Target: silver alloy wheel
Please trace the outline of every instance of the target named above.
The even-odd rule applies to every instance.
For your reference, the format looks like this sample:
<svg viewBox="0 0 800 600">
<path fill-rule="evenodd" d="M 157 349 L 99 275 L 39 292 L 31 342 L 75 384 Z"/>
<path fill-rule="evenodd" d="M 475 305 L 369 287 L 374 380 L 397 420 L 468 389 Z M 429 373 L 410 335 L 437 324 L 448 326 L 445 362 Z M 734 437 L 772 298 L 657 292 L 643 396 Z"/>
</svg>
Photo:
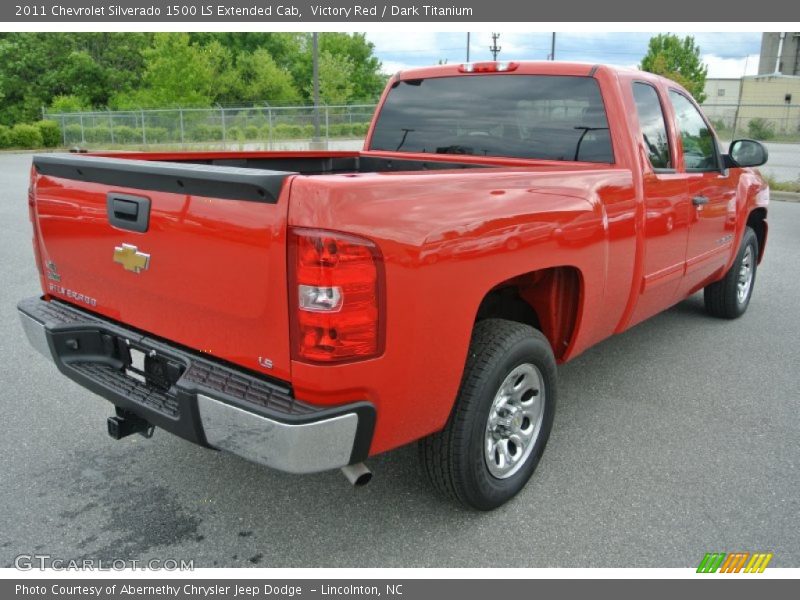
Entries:
<svg viewBox="0 0 800 600">
<path fill-rule="evenodd" d="M 751 245 L 748 245 L 745 250 L 740 267 L 737 282 L 737 299 L 739 304 L 743 304 L 747 298 L 752 284 L 754 271 L 754 253 Z"/>
<path fill-rule="evenodd" d="M 497 392 L 489 412 L 485 435 L 484 458 L 491 475 L 499 479 L 504 479 L 512 476 L 523 466 L 529 457 L 539 436 L 544 416 L 545 398 L 544 380 L 538 368 L 533 364 L 525 363 L 512 370 L 504 380 Z"/>
</svg>

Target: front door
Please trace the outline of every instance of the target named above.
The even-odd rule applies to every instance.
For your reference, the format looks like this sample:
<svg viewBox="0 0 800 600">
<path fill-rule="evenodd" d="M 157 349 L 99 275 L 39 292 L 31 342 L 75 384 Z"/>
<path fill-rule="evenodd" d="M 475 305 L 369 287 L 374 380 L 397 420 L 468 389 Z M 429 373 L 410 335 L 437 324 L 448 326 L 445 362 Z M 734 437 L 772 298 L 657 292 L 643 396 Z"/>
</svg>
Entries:
<svg viewBox="0 0 800 600">
<path fill-rule="evenodd" d="M 674 111 L 683 150 L 684 168 L 687 178 L 690 207 L 685 276 L 680 288 L 679 295 L 684 296 L 695 291 L 720 275 L 731 255 L 734 236 L 736 213 L 736 184 L 737 170 L 723 170 L 715 137 L 702 114 L 691 100 L 680 91 L 670 90 L 669 95 Z"/>
</svg>

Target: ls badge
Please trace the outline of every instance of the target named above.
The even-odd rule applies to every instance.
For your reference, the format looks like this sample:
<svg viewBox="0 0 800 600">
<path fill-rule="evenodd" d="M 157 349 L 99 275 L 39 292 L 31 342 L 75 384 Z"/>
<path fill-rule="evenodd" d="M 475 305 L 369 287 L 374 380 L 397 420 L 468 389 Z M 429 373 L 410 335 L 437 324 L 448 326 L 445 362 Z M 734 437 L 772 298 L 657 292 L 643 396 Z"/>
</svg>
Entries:
<svg viewBox="0 0 800 600">
<path fill-rule="evenodd" d="M 122 265 L 125 270 L 131 271 L 137 274 L 149 268 L 150 255 L 145 253 L 139 252 L 138 248 L 134 245 L 124 243 L 120 246 L 116 246 L 114 250 L 113 261 Z"/>
</svg>

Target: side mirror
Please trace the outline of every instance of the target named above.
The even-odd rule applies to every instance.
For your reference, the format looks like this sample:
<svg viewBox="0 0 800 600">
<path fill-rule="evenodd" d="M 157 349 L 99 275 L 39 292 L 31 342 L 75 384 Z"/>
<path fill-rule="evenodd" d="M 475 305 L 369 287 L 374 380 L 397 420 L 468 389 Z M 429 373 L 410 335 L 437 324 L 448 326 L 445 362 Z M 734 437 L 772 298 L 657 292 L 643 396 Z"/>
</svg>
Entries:
<svg viewBox="0 0 800 600">
<path fill-rule="evenodd" d="M 733 141 L 730 145 L 728 154 L 725 157 L 725 163 L 726 167 L 755 167 L 760 166 L 766 163 L 768 159 L 768 152 L 765 146 L 761 143 L 757 141 L 749 139 L 740 139 Z"/>
</svg>

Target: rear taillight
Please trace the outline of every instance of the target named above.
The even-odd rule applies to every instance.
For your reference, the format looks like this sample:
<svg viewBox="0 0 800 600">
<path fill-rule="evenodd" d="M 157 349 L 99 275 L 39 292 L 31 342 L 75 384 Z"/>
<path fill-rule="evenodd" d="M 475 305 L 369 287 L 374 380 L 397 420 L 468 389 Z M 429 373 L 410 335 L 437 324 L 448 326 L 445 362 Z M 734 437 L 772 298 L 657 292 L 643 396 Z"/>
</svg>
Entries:
<svg viewBox="0 0 800 600">
<path fill-rule="evenodd" d="M 36 202 L 35 197 L 36 175 L 36 171 L 32 168 L 29 180 L 29 185 L 27 198 L 29 213 L 29 219 L 32 225 L 33 234 L 32 243 L 36 265 L 39 272 L 42 277 L 44 272 L 42 263 L 36 217 Z"/>
<path fill-rule="evenodd" d="M 291 228 L 289 235 L 290 307 L 292 323 L 292 358 L 303 361 L 326 363 L 368 359 L 382 353 L 383 337 L 383 265 L 381 255 L 376 245 L 367 239 L 337 232 L 297 228 Z"/>
<path fill-rule="evenodd" d="M 35 176 L 35 172 L 33 169 L 29 179 L 29 185 L 27 193 L 27 199 L 29 211 L 29 218 L 32 223 L 35 223 L 35 185 L 36 181 Z"/>
</svg>

